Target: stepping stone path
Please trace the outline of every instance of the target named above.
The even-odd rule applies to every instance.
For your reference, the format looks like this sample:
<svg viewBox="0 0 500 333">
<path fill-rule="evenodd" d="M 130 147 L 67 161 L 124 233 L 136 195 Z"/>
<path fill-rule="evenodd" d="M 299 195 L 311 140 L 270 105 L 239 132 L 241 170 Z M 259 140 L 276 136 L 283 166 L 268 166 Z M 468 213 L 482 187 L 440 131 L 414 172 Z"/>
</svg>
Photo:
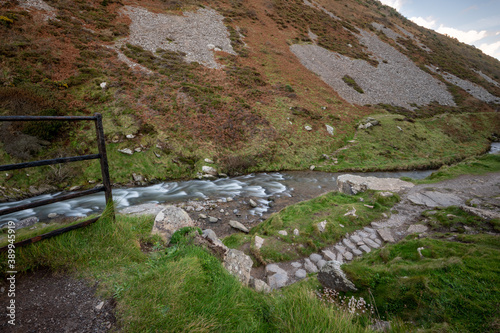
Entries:
<svg viewBox="0 0 500 333">
<path fill-rule="evenodd" d="M 292 284 L 306 277 L 308 273 L 317 273 L 328 261 L 335 260 L 344 263 L 350 262 L 355 258 L 376 249 L 380 248 L 384 242 L 378 233 L 374 228 L 365 227 L 365 228 L 354 232 L 346 237 L 336 244 L 322 250 L 321 253 L 313 253 L 308 257 L 288 262 L 273 263 L 266 265 L 267 281 L 271 288 L 276 289 Z"/>
</svg>

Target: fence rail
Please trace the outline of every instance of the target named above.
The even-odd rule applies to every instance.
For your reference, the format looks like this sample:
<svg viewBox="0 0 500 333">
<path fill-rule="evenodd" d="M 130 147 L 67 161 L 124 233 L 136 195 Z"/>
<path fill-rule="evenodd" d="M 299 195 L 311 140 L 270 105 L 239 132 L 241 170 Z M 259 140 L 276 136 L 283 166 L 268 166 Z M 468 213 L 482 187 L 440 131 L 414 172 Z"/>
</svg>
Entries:
<svg viewBox="0 0 500 333">
<path fill-rule="evenodd" d="M 101 114 L 97 113 L 92 116 L 0 116 L 0 121 L 94 121 L 96 132 L 98 150 L 98 154 L 87 155 L 68 157 L 6 165 L 0 165 L 0 171 L 14 170 L 40 166 L 50 165 L 88 160 L 96 159 L 100 159 L 101 172 L 103 185 L 92 189 L 82 191 L 58 196 L 54 198 L 32 202 L 27 204 L 0 210 L 0 216 L 61 201 L 76 198 L 103 191 L 105 195 L 106 204 L 108 207 L 113 204 L 110 177 L 106 151 L 104 134 Z M 87 226 L 97 221 L 101 216 L 67 227 L 61 228 L 48 233 L 15 243 L 16 247 L 29 244 L 64 233 L 68 231 Z M 0 252 L 7 250 L 7 246 L 0 248 Z"/>
</svg>

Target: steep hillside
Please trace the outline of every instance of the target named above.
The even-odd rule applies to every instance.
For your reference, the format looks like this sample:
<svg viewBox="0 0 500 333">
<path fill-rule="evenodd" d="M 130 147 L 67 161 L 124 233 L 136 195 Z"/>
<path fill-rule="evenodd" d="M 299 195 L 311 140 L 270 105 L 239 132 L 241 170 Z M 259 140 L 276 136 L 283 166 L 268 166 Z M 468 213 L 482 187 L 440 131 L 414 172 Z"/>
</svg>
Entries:
<svg viewBox="0 0 500 333">
<path fill-rule="evenodd" d="M 377 1 L 366 0 L 261 0 L 251 1 L 151 0 L 138 2 L 128 1 L 25 0 L 0 3 L 0 114 L 61 115 L 85 115 L 101 112 L 103 116 L 113 181 L 124 184 L 170 179 L 196 177 L 204 164 L 216 167 L 219 172 L 229 174 L 315 167 L 324 171 L 403 169 L 434 167 L 483 152 L 500 131 L 500 63 L 477 49 L 416 25 Z M 95 152 L 93 124 L 3 123 L 0 133 L 0 164 Z M 31 186 L 32 195 L 51 189 L 47 184 L 66 189 L 74 185 L 87 186 L 100 181 L 98 162 L 12 172 L 0 177 L 0 195 L 5 198 L 18 196 Z M 118 151 L 126 148 L 132 150 L 132 156 Z"/>
</svg>

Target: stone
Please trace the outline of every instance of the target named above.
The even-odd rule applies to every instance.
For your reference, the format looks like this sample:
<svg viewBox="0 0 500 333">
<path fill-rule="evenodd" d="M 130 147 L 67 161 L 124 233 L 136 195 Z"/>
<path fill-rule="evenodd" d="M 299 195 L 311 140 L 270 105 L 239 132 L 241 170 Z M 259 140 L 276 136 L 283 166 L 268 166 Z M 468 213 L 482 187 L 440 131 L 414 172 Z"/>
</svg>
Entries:
<svg viewBox="0 0 500 333">
<path fill-rule="evenodd" d="M 131 149 L 127 148 L 123 148 L 125 149 L 118 149 L 118 151 L 124 154 L 131 155 L 135 154 L 134 153 Z"/>
<path fill-rule="evenodd" d="M 260 237 L 256 235 L 255 238 L 255 239 L 254 243 L 256 248 L 259 249 L 263 246 L 265 239 Z"/>
<path fill-rule="evenodd" d="M 473 207 L 465 206 L 461 206 L 461 208 L 465 211 L 477 216 L 485 220 L 489 221 L 493 219 L 500 219 L 500 214 L 496 212 L 489 210 L 481 209 Z"/>
<path fill-rule="evenodd" d="M 286 271 L 280 267 L 276 264 L 267 264 L 265 268 L 266 274 L 269 275 L 269 273 L 275 273 L 286 274 Z"/>
<path fill-rule="evenodd" d="M 217 176 L 218 174 L 216 169 L 210 166 L 202 166 L 202 172 L 205 174 L 212 176 Z"/>
<path fill-rule="evenodd" d="M 100 85 L 101 88 L 104 89 L 106 88 L 107 84 L 107 82 L 101 82 Z"/>
<path fill-rule="evenodd" d="M 346 248 L 340 245 L 335 245 L 335 247 L 334 247 L 339 253 L 344 254 L 344 253 L 346 250 Z"/>
<path fill-rule="evenodd" d="M 227 197 L 226 200 L 228 202 L 232 202 L 233 200 L 233 198 L 231 197 Z"/>
<path fill-rule="evenodd" d="M 357 217 L 356 213 L 356 209 L 353 207 L 351 208 L 353 209 L 344 214 L 344 216 L 352 216 Z"/>
<path fill-rule="evenodd" d="M 249 199 L 249 202 L 250 206 L 254 208 L 257 207 L 257 203 L 252 199 Z"/>
<path fill-rule="evenodd" d="M 443 193 L 435 191 L 425 191 L 412 194 L 407 197 L 412 203 L 432 208 L 439 207 L 459 206 L 463 205 L 464 201 L 460 198 L 454 194 L 450 193 Z"/>
<path fill-rule="evenodd" d="M 316 273 L 318 270 L 317 266 L 313 263 L 311 261 L 309 258 L 305 258 L 307 259 L 304 259 L 304 266 L 307 271 L 312 273 Z"/>
<path fill-rule="evenodd" d="M 348 248 L 352 249 L 356 249 L 356 245 L 354 245 L 351 241 L 346 238 L 345 237 L 342 241 L 343 244 Z"/>
<path fill-rule="evenodd" d="M 308 168 L 312 171 L 316 168 L 314 165 L 312 165 Z"/>
<path fill-rule="evenodd" d="M 317 263 L 318 261 L 323 259 L 321 255 L 314 253 L 310 255 L 309 258 L 313 263 Z"/>
<path fill-rule="evenodd" d="M 104 305 L 104 301 L 102 301 L 94 308 L 98 311 L 100 311 Z"/>
<path fill-rule="evenodd" d="M 16 230 L 19 229 L 29 227 L 39 222 L 39 220 L 37 217 L 33 216 L 34 217 L 29 217 L 21 220 L 19 221 L 15 224 L 15 228 Z M 56 215 L 57 217 L 57 214 Z"/>
<path fill-rule="evenodd" d="M 341 263 L 343 263 L 344 256 L 340 253 L 337 253 L 336 259 L 335 260 Z"/>
<path fill-rule="evenodd" d="M 172 205 L 168 205 L 157 214 L 155 218 L 154 224 L 152 230 L 152 234 L 156 234 L 160 236 L 167 244 L 169 243 L 172 235 L 175 231 L 183 227 L 195 227 L 195 225 L 187 213 L 182 209 Z"/>
<path fill-rule="evenodd" d="M 345 259 L 349 261 L 351 261 L 353 258 L 353 254 L 349 252 L 346 252 L 344 255 Z"/>
<path fill-rule="evenodd" d="M 288 279 L 288 275 L 285 271 L 284 273 L 277 273 L 268 277 L 268 285 L 269 285 L 271 289 L 278 289 L 283 287 L 287 285 L 289 278 Z"/>
<path fill-rule="evenodd" d="M 368 227 L 364 227 L 363 230 L 371 234 L 373 234 L 377 232 L 373 229 Z"/>
<path fill-rule="evenodd" d="M 299 234 L 300 234 L 298 229 L 294 229 L 293 233 L 295 236 L 299 236 Z"/>
<path fill-rule="evenodd" d="M 379 235 L 382 239 L 383 241 L 391 243 L 394 243 L 395 241 L 393 237 L 389 228 L 381 228 L 383 229 L 378 229 L 377 231 Z"/>
<path fill-rule="evenodd" d="M 326 129 L 328 133 L 328 134 L 333 135 L 334 135 L 334 128 L 331 126 L 326 124 L 325 127 L 326 125 Z"/>
<path fill-rule="evenodd" d="M 133 134 L 127 134 L 126 137 L 128 139 L 134 139 L 135 137 L 135 135 Z"/>
<path fill-rule="evenodd" d="M 218 222 L 218 218 L 213 217 L 209 216 L 208 218 L 210 223 L 214 223 Z"/>
<path fill-rule="evenodd" d="M 391 192 L 380 192 L 379 195 L 383 197 L 392 197 L 394 194 Z"/>
<path fill-rule="evenodd" d="M 73 186 L 69 188 L 69 191 L 77 191 L 81 189 L 81 186 Z"/>
<path fill-rule="evenodd" d="M 424 225 L 420 224 L 413 224 L 415 225 L 410 225 L 407 231 L 409 234 L 416 233 L 422 233 L 427 231 L 428 229 L 428 227 Z"/>
<path fill-rule="evenodd" d="M 335 260 L 336 258 L 335 254 L 329 250 L 322 250 L 323 255 L 329 260 Z"/>
<path fill-rule="evenodd" d="M 352 252 L 353 254 L 357 256 L 361 256 L 362 254 L 362 252 L 361 251 L 357 249 L 353 249 Z"/>
<path fill-rule="evenodd" d="M 267 293 L 271 292 L 272 289 L 271 288 L 267 283 L 262 280 L 254 278 L 251 278 L 249 285 L 251 287 L 258 292 L 262 292 L 267 294 Z"/>
<path fill-rule="evenodd" d="M 57 217 L 59 215 L 56 213 L 49 213 L 48 216 L 48 218 L 52 219 Z"/>
<path fill-rule="evenodd" d="M 312 129 L 312 127 L 308 125 L 304 126 L 304 127 L 307 131 L 311 131 Z"/>
<path fill-rule="evenodd" d="M 354 284 L 347 278 L 345 274 L 340 267 L 341 263 L 337 261 L 328 261 L 321 269 L 318 274 L 318 281 L 325 287 L 335 290 L 344 292 L 355 291 L 357 290 Z"/>
<path fill-rule="evenodd" d="M 361 237 L 360 237 L 356 235 L 351 235 L 350 238 L 351 241 L 355 243 L 361 242 Z"/>
<path fill-rule="evenodd" d="M 403 181 L 399 179 L 393 178 L 387 178 L 365 177 L 354 175 L 347 174 L 337 177 L 337 185 L 340 192 L 348 194 L 355 194 L 369 190 L 386 191 L 390 191 L 399 192 L 409 188 L 413 188 L 414 184 L 409 182 Z"/>
<path fill-rule="evenodd" d="M 229 221 L 229 225 L 235 229 L 242 231 L 246 233 L 250 232 L 249 231 L 243 224 L 237 221 L 231 220 Z"/>
<path fill-rule="evenodd" d="M 364 245 L 361 245 L 360 248 L 361 250 L 367 253 L 371 252 L 371 250 L 368 246 Z"/>
<path fill-rule="evenodd" d="M 133 150 L 136 152 L 141 152 L 142 150 L 142 148 L 140 147 L 138 147 Z"/>
<path fill-rule="evenodd" d="M 298 269 L 295 273 L 295 277 L 299 279 L 304 279 L 307 275 L 306 271 L 303 269 Z"/>
<path fill-rule="evenodd" d="M 204 160 L 205 163 L 214 164 L 214 161 L 210 159 L 206 158 Z"/>
<path fill-rule="evenodd" d="M 145 179 L 144 180 L 144 176 L 140 175 L 141 174 L 132 173 L 132 177 L 134 181 L 134 182 L 139 183 L 143 183 Z"/>
<path fill-rule="evenodd" d="M 249 281 L 250 277 L 251 268 L 253 264 L 251 257 L 247 255 L 243 252 L 235 249 L 229 249 L 226 254 L 224 260 L 223 265 L 233 276 L 237 277 L 244 286 L 248 286 Z"/>
<path fill-rule="evenodd" d="M 327 261 L 323 259 L 319 260 L 317 263 L 317 267 L 320 269 L 325 265 Z"/>
<path fill-rule="evenodd" d="M 368 239 L 364 239 L 365 244 L 375 249 L 380 248 L 380 245 L 373 241 L 373 240 L 366 238 Z"/>
<path fill-rule="evenodd" d="M 293 262 L 291 263 L 292 267 L 297 268 L 303 267 L 302 266 L 302 264 L 298 262 Z"/>
<path fill-rule="evenodd" d="M 199 214 L 199 218 L 203 219 L 207 219 L 207 215 L 203 214 Z"/>
<path fill-rule="evenodd" d="M 278 234 L 282 236 L 288 236 L 288 234 L 286 230 L 281 230 L 277 232 L 279 233 Z"/>
<path fill-rule="evenodd" d="M 322 234 L 326 229 L 327 221 L 325 220 L 317 224 L 318 229 Z"/>
</svg>

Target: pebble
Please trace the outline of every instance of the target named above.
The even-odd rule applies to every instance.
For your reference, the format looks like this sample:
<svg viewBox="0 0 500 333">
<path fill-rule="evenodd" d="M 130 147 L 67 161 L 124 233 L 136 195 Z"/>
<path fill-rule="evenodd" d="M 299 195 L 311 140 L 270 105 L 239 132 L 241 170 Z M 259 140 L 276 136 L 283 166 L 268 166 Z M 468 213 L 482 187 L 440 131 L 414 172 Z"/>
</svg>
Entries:
<svg viewBox="0 0 500 333">
<path fill-rule="evenodd" d="M 212 223 L 216 223 L 218 220 L 218 218 L 212 217 L 210 215 L 209 220 L 209 222 Z"/>
</svg>

